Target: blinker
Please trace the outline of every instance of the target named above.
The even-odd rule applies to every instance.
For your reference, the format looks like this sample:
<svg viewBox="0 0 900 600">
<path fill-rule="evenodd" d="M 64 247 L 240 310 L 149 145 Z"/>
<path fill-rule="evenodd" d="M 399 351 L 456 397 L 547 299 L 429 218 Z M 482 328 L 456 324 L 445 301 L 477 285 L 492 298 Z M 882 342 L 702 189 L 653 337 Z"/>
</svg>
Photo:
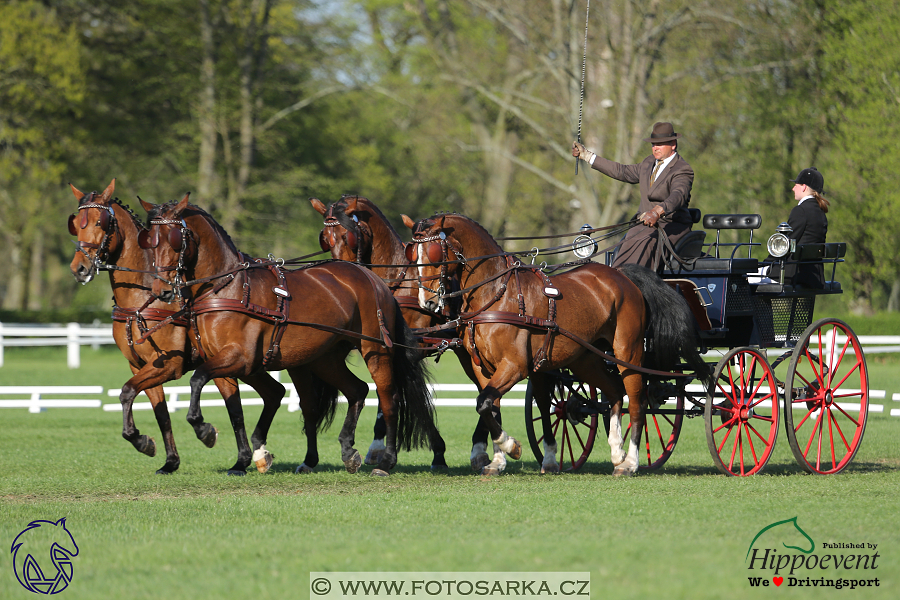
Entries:
<svg viewBox="0 0 900 600">
<path fill-rule="evenodd" d="M 405 248 L 405 255 L 409 263 L 414 263 L 416 260 L 416 244 L 411 242 L 411 243 L 407 244 Z"/>
<path fill-rule="evenodd" d="M 347 244 L 351 247 L 355 249 L 357 248 L 357 235 L 353 232 L 348 230 L 346 233 L 346 238 Z"/>
<path fill-rule="evenodd" d="M 442 262 L 443 258 L 443 249 L 440 243 L 432 243 L 428 245 L 426 251 L 426 255 L 431 263 L 436 263 Z"/>
<path fill-rule="evenodd" d="M 323 251 L 330 251 L 331 247 L 326 239 L 325 234 L 325 230 L 321 230 L 319 237 L 319 241 L 320 247 Z"/>
</svg>

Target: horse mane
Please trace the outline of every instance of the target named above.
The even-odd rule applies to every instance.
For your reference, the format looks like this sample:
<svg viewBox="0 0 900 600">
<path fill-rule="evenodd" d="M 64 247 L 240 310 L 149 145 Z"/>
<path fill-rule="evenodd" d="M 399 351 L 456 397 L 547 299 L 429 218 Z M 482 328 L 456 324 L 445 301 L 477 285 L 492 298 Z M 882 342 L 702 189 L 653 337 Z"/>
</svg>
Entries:
<svg viewBox="0 0 900 600">
<path fill-rule="evenodd" d="M 482 231 L 487 236 L 489 240 L 502 250 L 500 244 L 496 242 L 491 233 L 486 230 L 482 225 L 470 217 L 454 211 L 439 211 L 431 216 L 420 220 L 416 225 L 413 233 L 417 233 L 423 229 L 422 225 L 426 222 L 432 223 L 437 218 L 449 216 L 458 217 L 467 221 Z"/>
<path fill-rule="evenodd" d="M 111 202 L 117 204 L 131 216 L 133 224 L 140 230 L 146 229 L 144 222 L 139 218 L 130 206 L 121 202 L 118 198 L 114 198 Z"/>
<path fill-rule="evenodd" d="M 205 210 L 193 204 L 188 204 L 184 214 L 182 212 L 182 217 L 192 215 L 184 215 L 189 211 L 204 218 L 219 235 L 228 246 L 236 253 L 240 253 L 227 231 Z M 164 204 L 158 205 L 148 213 L 148 223 L 174 207 L 180 202 L 172 201 Z"/>
</svg>

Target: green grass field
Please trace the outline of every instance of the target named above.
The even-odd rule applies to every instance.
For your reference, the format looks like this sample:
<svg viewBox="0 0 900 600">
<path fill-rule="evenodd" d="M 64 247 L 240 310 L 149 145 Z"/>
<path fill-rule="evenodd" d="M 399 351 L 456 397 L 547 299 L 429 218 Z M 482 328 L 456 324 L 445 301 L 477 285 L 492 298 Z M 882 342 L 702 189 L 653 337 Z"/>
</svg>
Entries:
<svg viewBox="0 0 900 600">
<path fill-rule="evenodd" d="M 342 470 L 335 427 L 319 439 L 322 462 L 314 475 L 299 476 L 292 473 L 306 451 L 298 413 L 280 412 L 267 443 L 277 460 L 271 473 L 231 479 L 223 474 L 236 457 L 225 409 L 204 409 L 205 417 L 221 429 L 218 444 L 209 450 L 196 440 L 181 410 L 172 415 L 182 468 L 168 478 L 154 475 L 164 458 L 142 456 L 120 437 L 120 415 L 93 409 L 51 409 L 38 415 L 14 408 L 0 411 L 0 542 L 8 545 L 31 520 L 65 518 L 79 549 L 72 584 L 62 593 L 69 598 L 308 598 L 311 571 L 590 571 L 593 598 L 754 598 L 773 593 L 798 598 L 894 598 L 900 581 L 900 444 L 900 418 L 873 414 L 855 464 L 837 477 L 805 476 L 793 461 L 783 430 L 774 457 L 763 475 L 743 479 L 722 477 L 711 463 L 700 418 L 687 422 L 673 457 L 662 470 L 625 480 L 612 478 L 608 449 L 602 439 L 580 473 L 541 477 L 527 446 L 520 407 L 505 410 L 505 428 L 526 443 L 525 455 L 500 478 L 481 478 L 467 466 L 475 411 L 465 408 L 439 408 L 439 425 L 448 445 L 449 473 L 432 475 L 428 451 L 403 452 L 391 478 L 368 477 L 369 466 L 352 476 Z M 804 571 L 807 577 L 879 578 L 880 587 L 859 590 L 783 587 L 763 591 L 749 586 L 748 575 L 772 576 L 771 571 L 749 571 L 745 559 L 754 536 L 767 525 L 793 517 L 824 554 L 853 552 L 821 549 L 822 543 L 848 542 L 878 544 L 877 570 Z M 0 385 L 58 384 L 120 386 L 129 375 L 124 359 L 110 348 L 83 352 L 83 369 L 67 371 L 63 349 L 7 350 Z M 899 392 L 896 359 L 869 360 L 871 388 Z M 0 552 L 0 599 L 32 597 L 15 579 L 10 552 Z M 363 452 L 370 441 L 374 410 L 366 409 L 358 431 L 357 446 Z M 437 366 L 435 380 L 445 382 L 460 376 L 450 355 Z M 151 412 L 135 413 L 141 431 L 160 438 Z M 254 423 L 260 409 L 247 407 L 247 423 Z"/>
</svg>

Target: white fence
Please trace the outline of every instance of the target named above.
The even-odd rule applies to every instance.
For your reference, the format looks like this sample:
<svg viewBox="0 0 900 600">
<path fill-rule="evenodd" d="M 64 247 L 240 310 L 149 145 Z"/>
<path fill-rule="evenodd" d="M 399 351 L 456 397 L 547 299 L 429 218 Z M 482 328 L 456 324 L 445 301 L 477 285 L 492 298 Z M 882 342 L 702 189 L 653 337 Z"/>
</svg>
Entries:
<svg viewBox="0 0 900 600">
<path fill-rule="evenodd" d="M 16 346 L 67 346 L 67 364 L 70 369 L 80 368 L 80 348 L 84 345 L 115 344 L 112 334 L 112 325 L 95 325 L 89 326 L 72 323 L 62 326 L 57 325 L 7 324 L 0 322 L 0 368 L 4 363 L 4 348 Z M 866 354 L 887 353 L 900 353 L 900 335 L 884 335 L 882 336 L 858 336 Z M 782 349 L 770 349 L 769 353 L 784 353 Z M 838 336 L 838 343 L 842 345 L 846 339 L 842 336 Z"/>
<path fill-rule="evenodd" d="M 112 325 L 90 326 L 81 325 L 77 323 L 69 323 L 65 326 L 54 325 L 10 324 L 0 323 L 0 368 L 4 363 L 4 348 L 16 346 L 67 346 L 67 364 L 70 369 L 76 369 L 80 367 L 80 349 L 82 345 L 115 344 L 112 334 Z"/>
</svg>

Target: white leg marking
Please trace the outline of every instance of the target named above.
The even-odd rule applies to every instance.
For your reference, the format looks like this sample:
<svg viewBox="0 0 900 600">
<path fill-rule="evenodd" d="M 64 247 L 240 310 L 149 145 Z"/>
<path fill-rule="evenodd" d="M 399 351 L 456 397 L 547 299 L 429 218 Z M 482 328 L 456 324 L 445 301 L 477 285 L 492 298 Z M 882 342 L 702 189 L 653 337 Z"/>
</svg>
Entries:
<svg viewBox="0 0 900 600">
<path fill-rule="evenodd" d="M 516 444 L 515 439 L 510 437 L 504 430 L 498 439 L 494 440 L 495 448 L 499 447 L 502 451 L 508 454 L 513 452 L 515 448 Z"/>
<path fill-rule="evenodd" d="M 630 436 L 628 453 L 624 461 L 616 467 L 613 474 L 620 475 L 633 475 L 638 469 L 638 455 L 640 451 L 640 445 L 641 431 L 634 432 L 636 428 L 632 427 L 632 432 Z"/>
<path fill-rule="evenodd" d="M 479 442 L 474 444 L 473 445 L 471 454 L 470 459 L 473 460 L 480 455 L 487 455 L 487 444 L 483 442 Z"/>
<path fill-rule="evenodd" d="M 621 413 L 610 419 L 610 430 L 608 440 L 611 450 L 611 460 L 614 466 L 621 464 L 625 458 L 624 443 L 621 431 Z"/>
<path fill-rule="evenodd" d="M 368 450 L 365 459 L 365 464 L 370 465 L 379 464 L 386 449 L 386 446 L 383 439 L 374 439 Z"/>
<path fill-rule="evenodd" d="M 541 473 L 558 473 L 560 469 L 556 456 L 557 452 L 557 444 L 549 445 L 544 440 L 543 444 L 544 456 L 542 464 Z"/>
<path fill-rule="evenodd" d="M 268 452 L 265 447 L 265 445 L 263 445 L 253 452 L 252 458 L 254 462 L 264 459 Z"/>
</svg>

